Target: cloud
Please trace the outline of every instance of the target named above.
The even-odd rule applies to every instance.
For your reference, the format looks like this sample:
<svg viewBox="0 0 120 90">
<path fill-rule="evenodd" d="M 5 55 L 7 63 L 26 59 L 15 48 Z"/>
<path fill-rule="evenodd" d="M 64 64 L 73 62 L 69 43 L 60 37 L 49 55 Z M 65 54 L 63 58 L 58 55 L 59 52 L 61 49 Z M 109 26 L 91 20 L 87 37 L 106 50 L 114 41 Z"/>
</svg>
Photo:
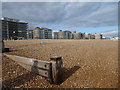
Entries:
<svg viewBox="0 0 120 90">
<path fill-rule="evenodd" d="M 43 22 L 41 23 L 48 22 L 54 22 L 58 19 L 56 18 L 59 18 L 62 13 L 61 13 L 60 9 L 61 11 L 61 6 L 59 5 L 58 7 L 56 2 L 56 4 L 50 3 L 44 3 L 40 2 L 42 3 L 3 3 L 3 16 L 7 16 L 6 15 L 15 18 L 13 17 L 21 19 L 23 20 L 23 19 L 27 21 L 34 22 L 41 22 L 39 23 Z M 60 11 L 59 13 L 56 12 Z"/>
<path fill-rule="evenodd" d="M 6 3 L 4 2 L 2 6 L 3 6 L 2 11 L 2 15 L 7 17 L 14 18 L 22 20 L 29 22 L 30 26 L 30 28 L 34 28 L 37 26 L 41 26 L 45 27 L 49 26 L 54 29 L 66 28 L 70 29 L 76 27 L 82 27 L 86 28 L 91 27 L 97 27 L 112 26 L 116 26 L 118 21 L 117 7 L 117 3 L 109 2 L 110 3 L 104 2 L 6 2 Z"/>
<path fill-rule="evenodd" d="M 117 25 L 118 21 L 116 20 L 118 20 L 118 16 L 117 11 L 118 13 L 117 9 L 117 5 L 113 4 L 114 5 L 106 5 L 106 7 L 102 8 L 101 9 L 102 5 L 99 3 L 87 3 L 86 5 L 85 3 L 82 7 L 78 6 L 81 7 L 76 9 L 78 9 L 77 12 L 75 8 L 74 8 L 71 10 L 72 9 L 68 10 L 71 12 L 69 13 L 67 14 L 73 15 L 71 14 L 70 13 L 74 13 L 72 14 L 77 16 L 69 16 L 69 15 L 67 16 L 68 20 L 64 21 L 64 23 L 68 23 L 72 25 L 78 25 L 76 26 L 80 25 L 82 27 L 96 27 L 109 26 L 113 26 Z M 74 7 L 73 5 L 71 6 Z M 75 7 L 77 7 L 76 5 Z"/>
<path fill-rule="evenodd" d="M 108 30 L 103 32 L 102 31 L 103 36 L 108 37 L 118 37 L 119 36 L 120 37 L 119 35 L 120 35 L 119 32 L 120 34 L 120 31 L 118 30 Z"/>
<path fill-rule="evenodd" d="M 2 0 L 2 2 L 119 2 L 119 0 Z"/>
</svg>

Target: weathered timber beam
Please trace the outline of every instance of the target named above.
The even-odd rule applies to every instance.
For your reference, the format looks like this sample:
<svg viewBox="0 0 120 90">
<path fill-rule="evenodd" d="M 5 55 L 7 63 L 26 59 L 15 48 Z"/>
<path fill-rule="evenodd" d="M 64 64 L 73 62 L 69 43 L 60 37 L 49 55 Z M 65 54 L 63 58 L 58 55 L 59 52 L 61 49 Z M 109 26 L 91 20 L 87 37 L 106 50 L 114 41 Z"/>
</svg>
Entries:
<svg viewBox="0 0 120 90">
<path fill-rule="evenodd" d="M 59 56 L 53 56 L 50 58 L 51 60 L 50 62 L 41 60 L 34 59 L 23 57 L 18 56 L 14 55 L 3 54 L 5 55 L 9 58 L 15 61 L 20 65 L 29 71 L 33 72 L 34 73 L 38 74 L 42 76 L 47 77 L 51 84 L 61 84 L 62 82 L 62 58 Z"/>
<path fill-rule="evenodd" d="M 42 69 L 44 69 L 49 70 L 50 64 L 50 62 L 46 61 L 40 60 L 29 58 L 19 56 L 13 55 L 3 54 L 5 55 L 11 59 L 17 62 L 29 65 L 41 68 Z M 37 64 L 34 63 L 37 62 Z"/>
<path fill-rule="evenodd" d="M 52 73 L 52 69 L 51 71 L 52 67 L 52 63 L 50 62 L 40 60 L 34 59 L 23 57 L 18 56 L 14 55 L 3 54 L 5 55 L 9 58 L 16 62 L 24 68 L 31 72 L 35 73 L 48 78 L 52 84 L 51 80 L 52 82 L 52 77 L 51 79 L 52 75 L 51 77 Z"/>
<path fill-rule="evenodd" d="M 37 74 L 48 78 L 49 77 L 49 73 L 48 70 L 39 69 L 38 67 L 31 66 L 26 64 L 20 63 L 18 61 L 19 66 L 20 65 L 27 70 L 33 73 L 36 73 Z"/>
</svg>

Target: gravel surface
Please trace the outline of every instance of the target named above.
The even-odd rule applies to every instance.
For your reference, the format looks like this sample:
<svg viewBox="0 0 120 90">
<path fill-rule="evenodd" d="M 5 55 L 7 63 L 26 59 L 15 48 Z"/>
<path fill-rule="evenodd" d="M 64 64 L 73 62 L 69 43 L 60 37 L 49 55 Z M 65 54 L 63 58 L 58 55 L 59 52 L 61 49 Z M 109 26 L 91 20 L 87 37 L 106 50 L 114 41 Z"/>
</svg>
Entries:
<svg viewBox="0 0 120 90">
<path fill-rule="evenodd" d="M 11 52 L 5 52 L 8 54 L 16 55 L 21 56 L 38 59 L 41 60 L 45 60 L 50 61 L 50 57 L 53 56 L 62 56 L 63 64 L 63 83 L 59 85 L 51 85 L 45 78 L 38 75 L 33 74 L 29 72 L 23 68 L 15 62 L 3 55 L 2 69 L 3 87 L 14 88 L 64 88 L 117 88 L 118 86 L 118 41 L 106 40 L 14 40 L 16 41 L 12 40 L 10 41 L 4 41 L 5 43 L 5 47 L 9 48 L 13 51 Z"/>
</svg>

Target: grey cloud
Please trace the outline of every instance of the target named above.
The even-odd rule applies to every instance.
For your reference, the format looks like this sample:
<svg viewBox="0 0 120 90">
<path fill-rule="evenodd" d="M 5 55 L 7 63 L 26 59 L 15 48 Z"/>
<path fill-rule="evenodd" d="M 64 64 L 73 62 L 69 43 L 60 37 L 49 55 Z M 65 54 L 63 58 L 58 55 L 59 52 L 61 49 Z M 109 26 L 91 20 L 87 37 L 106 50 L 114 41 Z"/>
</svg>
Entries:
<svg viewBox="0 0 120 90">
<path fill-rule="evenodd" d="M 87 3 L 83 2 L 81 4 L 77 2 L 75 3 L 71 3 L 67 6 L 65 18 L 70 19 L 71 16 L 71 18 L 74 17 L 72 18 L 77 17 L 82 18 L 84 16 L 88 15 L 93 12 L 99 9 L 101 3 L 95 3 L 91 2 Z"/>
<path fill-rule="evenodd" d="M 102 32 L 103 36 L 108 37 L 114 37 L 112 36 L 116 37 L 120 37 L 119 32 L 120 34 L 120 31 L 116 30 L 109 30 Z"/>
<path fill-rule="evenodd" d="M 38 26 L 42 26 L 53 25 L 53 28 L 57 29 L 57 28 L 59 29 L 60 27 L 55 26 L 56 24 L 60 24 L 62 29 L 63 28 L 72 28 L 76 26 L 81 27 L 96 27 L 109 26 L 113 26 L 117 25 L 117 3 L 110 3 L 90 2 L 78 2 L 80 3 L 70 2 L 72 3 L 66 2 L 62 3 L 58 2 L 42 2 L 32 3 L 34 2 L 20 3 L 11 2 L 9 3 L 3 3 L 3 9 L 2 7 L 3 15 L 4 16 L 5 16 L 22 20 L 26 21 L 30 23 L 30 28 L 32 28 Z"/>
<path fill-rule="evenodd" d="M 64 21 L 64 23 L 68 23 L 72 25 L 80 25 L 82 27 L 96 27 L 109 26 L 113 26 L 117 25 L 118 16 L 117 11 L 117 5 L 115 6 L 113 6 L 105 8 L 99 10 L 99 8 L 98 8 L 100 4 L 99 4 L 95 11 L 93 10 L 94 11 L 90 10 L 92 11 L 88 14 L 82 14 L 85 15 L 81 17 L 81 16 L 71 18 L 66 21 Z M 87 12 L 87 10 L 83 12 L 83 13 Z M 74 12 L 73 10 L 73 12 L 71 11 L 73 14 Z M 95 6 L 90 6 L 93 7 Z M 76 22 L 75 24 L 73 23 Z"/>
<path fill-rule="evenodd" d="M 62 11 L 61 13 L 61 6 L 59 5 L 56 4 L 58 3 L 6 3 L 4 4 L 3 2 L 3 16 L 6 16 L 7 15 L 11 17 L 15 17 L 21 19 L 29 21 L 42 22 L 54 22 L 59 18 L 60 18 L 63 13 Z"/>
</svg>

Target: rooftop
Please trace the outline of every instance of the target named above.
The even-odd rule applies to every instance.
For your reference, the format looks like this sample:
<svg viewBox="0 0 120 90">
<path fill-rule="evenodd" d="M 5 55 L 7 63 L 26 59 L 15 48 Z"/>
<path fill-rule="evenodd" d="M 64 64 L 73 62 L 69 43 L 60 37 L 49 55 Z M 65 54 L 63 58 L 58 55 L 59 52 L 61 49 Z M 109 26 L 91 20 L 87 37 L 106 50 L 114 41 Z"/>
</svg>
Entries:
<svg viewBox="0 0 120 90">
<path fill-rule="evenodd" d="M 6 17 L 2 17 L 1 19 L 0 17 L 0 20 L 4 20 L 9 21 L 22 23 L 26 23 L 28 22 L 22 21 L 18 20 L 20 19 L 15 19 Z"/>
</svg>

